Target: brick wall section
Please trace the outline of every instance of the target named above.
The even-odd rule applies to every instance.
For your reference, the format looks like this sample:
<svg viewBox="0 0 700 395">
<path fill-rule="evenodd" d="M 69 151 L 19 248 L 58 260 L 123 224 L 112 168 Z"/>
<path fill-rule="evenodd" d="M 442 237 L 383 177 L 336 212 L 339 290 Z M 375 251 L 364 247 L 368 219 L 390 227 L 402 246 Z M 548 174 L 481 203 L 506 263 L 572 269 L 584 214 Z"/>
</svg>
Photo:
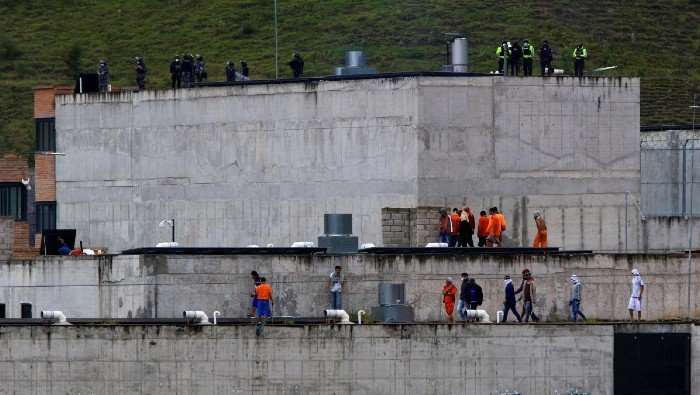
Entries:
<svg viewBox="0 0 700 395">
<path fill-rule="evenodd" d="M 409 247 L 412 243 L 412 234 L 413 227 L 412 225 L 415 209 L 403 208 L 382 208 L 382 225 L 383 245 L 386 247 Z"/>
<path fill-rule="evenodd" d="M 420 207 L 416 208 L 382 208 L 382 223 L 383 245 L 386 247 L 420 247 L 424 246 L 428 243 L 438 241 L 439 229 L 439 213 L 440 207 Z"/>
<path fill-rule="evenodd" d="M 73 88 L 68 86 L 39 86 L 34 88 L 34 118 L 51 118 L 55 117 L 55 96 L 65 94 L 73 94 Z"/>
<path fill-rule="evenodd" d="M 52 155 L 38 154 L 35 157 L 35 202 L 52 202 L 56 200 L 55 156 Z"/>
<path fill-rule="evenodd" d="M 415 246 L 424 246 L 428 243 L 433 242 L 437 242 L 439 238 L 439 233 L 440 215 L 439 213 L 440 207 L 418 207 L 416 210 L 416 217 L 415 226 L 416 228 Z"/>
<path fill-rule="evenodd" d="M 22 178 L 27 179 L 29 176 L 29 169 L 27 161 L 25 158 L 15 154 L 6 154 L 0 158 L 0 182 L 20 182 Z"/>
<path fill-rule="evenodd" d="M 30 246 L 29 233 L 29 223 L 25 221 L 14 221 L 14 242 L 12 250 L 12 257 L 15 259 L 21 259 L 33 257 L 38 255 L 38 250 Z"/>
</svg>

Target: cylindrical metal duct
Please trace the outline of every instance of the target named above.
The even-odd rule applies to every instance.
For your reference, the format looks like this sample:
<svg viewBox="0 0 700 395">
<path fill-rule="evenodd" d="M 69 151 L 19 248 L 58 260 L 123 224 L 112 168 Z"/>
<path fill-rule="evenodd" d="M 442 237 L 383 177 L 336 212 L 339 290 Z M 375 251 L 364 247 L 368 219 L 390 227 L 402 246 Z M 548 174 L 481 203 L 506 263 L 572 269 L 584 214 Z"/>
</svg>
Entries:
<svg viewBox="0 0 700 395">
<path fill-rule="evenodd" d="M 459 37 L 454 39 L 451 45 L 451 63 L 453 67 L 453 72 L 468 72 L 468 43 L 467 38 Z"/>
<path fill-rule="evenodd" d="M 401 283 L 380 283 L 378 292 L 379 300 L 379 305 L 382 306 L 405 304 L 405 284 Z"/>
<path fill-rule="evenodd" d="M 352 214 L 324 214 L 324 235 L 352 235 Z"/>
<path fill-rule="evenodd" d="M 347 51 L 345 55 L 345 67 L 366 67 L 366 61 L 365 54 L 361 51 Z"/>
</svg>

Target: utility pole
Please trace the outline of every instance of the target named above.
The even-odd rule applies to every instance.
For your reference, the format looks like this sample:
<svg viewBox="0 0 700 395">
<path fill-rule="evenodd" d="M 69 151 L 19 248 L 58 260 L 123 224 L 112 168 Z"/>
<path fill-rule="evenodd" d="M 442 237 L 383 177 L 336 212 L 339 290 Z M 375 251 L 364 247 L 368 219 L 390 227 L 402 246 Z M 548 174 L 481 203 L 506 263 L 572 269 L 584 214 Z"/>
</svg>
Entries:
<svg viewBox="0 0 700 395">
<path fill-rule="evenodd" d="M 278 54 L 278 33 L 277 10 L 277 0 L 274 0 L 274 28 L 275 50 L 275 79 L 279 79 Z"/>
</svg>

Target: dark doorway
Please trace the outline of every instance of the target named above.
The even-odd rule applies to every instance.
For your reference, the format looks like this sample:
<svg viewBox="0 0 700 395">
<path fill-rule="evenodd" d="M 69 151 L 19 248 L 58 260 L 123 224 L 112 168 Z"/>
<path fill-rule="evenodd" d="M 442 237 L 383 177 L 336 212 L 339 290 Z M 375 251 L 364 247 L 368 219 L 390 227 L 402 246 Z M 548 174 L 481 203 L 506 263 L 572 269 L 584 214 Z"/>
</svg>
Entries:
<svg viewBox="0 0 700 395">
<path fill-rule="evenodd" d="M 691 335 L 684 333 L 662 333 L 658 334 L 616 334 L 614 348 L 614 395 L 690 395 Z"/>
</svg>

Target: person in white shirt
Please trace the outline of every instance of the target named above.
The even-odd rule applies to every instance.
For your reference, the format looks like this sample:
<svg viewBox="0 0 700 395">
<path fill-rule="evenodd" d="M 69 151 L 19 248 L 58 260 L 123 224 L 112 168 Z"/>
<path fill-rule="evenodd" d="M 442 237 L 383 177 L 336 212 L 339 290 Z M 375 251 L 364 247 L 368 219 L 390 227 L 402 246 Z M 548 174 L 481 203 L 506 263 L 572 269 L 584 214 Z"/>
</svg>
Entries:
<svg viewBox="0 0 700 395">
<path fill-rule="evenodd" d="M 330 302 L 330 309 L 335 310 L 342 310 L 342 290 L 344 283 L 344 279 L 342 274 L 342 270 L 341 266 L 335 266 L 334 270 L 329 276 L 329 280 Z"/>
<path fill-rule="evenodd" d="M 629 303 L 628 308 L 630 316 L 630 320 L 634 320 L 634 312 L 637 311 L 637 319 L 641 321 L 642 300 L 642 296 L 644 291 L 645 285 L 643 280 L 638 270 L 633 268 L 632 273 L 632 294 Z"/>
</svg>

